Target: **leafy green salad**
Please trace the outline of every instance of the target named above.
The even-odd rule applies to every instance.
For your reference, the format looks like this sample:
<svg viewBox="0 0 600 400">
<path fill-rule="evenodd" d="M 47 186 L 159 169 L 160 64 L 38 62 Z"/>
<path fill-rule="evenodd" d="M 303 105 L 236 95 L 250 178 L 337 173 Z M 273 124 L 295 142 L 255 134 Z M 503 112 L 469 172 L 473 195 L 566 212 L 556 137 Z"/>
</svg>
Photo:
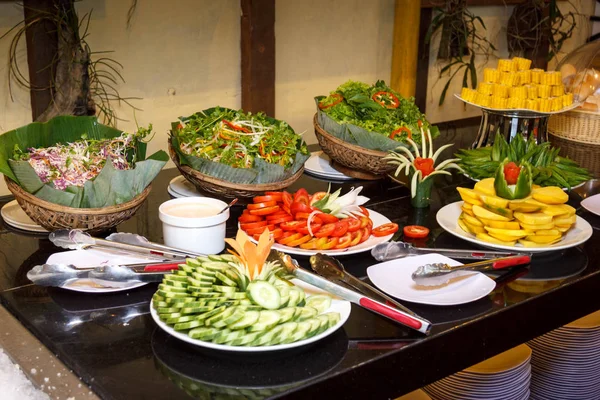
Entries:
<svg viewBox="0 0 600 400">
<path fill-rule="evenodd" d="M 368 131 L 378 133 L 399 142 L 406 142 L 407 138 L 420 143 L 420 125 L 426 130 L 430 129 L 432 137 L 436 138 L 439 134 L 438 128 L 430 124 L 411 98 L 406 99 L 386 85 L 384 81 L 380 80 L 373 85 L 354 81 L 349 81 L 343 84 L 327 96 L 317 98 L 319 110 L 340 124 L 350 124 L 358 126 Z"/>
<path fill-rule="evenodd" d="M 297 152 L 308 156 L 307 145 L 302 139 L 286 122 L 271 118 L 262 113 L 253 114 L 242 111 L 216 107 L 190 116 L 180 118 L 180 122 L 173 125 L 173 133 L 178 139 L 180 149 L 184 154 L 228 165 L 235 168 L 253 168 L 256 159 L 261 159 L 268 163 L 280 165 L 286 169 L 294 164 Z"/>
</svg>

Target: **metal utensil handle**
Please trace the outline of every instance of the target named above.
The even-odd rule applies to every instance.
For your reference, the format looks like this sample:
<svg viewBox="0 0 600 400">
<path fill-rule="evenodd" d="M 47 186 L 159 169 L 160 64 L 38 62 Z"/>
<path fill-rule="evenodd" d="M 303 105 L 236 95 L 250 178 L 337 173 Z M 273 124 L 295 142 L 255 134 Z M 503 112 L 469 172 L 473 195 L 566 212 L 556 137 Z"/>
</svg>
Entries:
<svg viewBox="0 0 600 400">
<path fill-rule="evenodd" d="M 365 290 L 370 293 L 364 293 L 367 294 L 374 294 L 380 297 L 392 305 L 408 314 L 413 315 L 411 316 L 419 317 L 418 315 L 408 308 L 374 287 L 366 283 L 352 275 L 346 272 L 343 279 L 351 281 L 351 285 L 361 291 Z"/>
<path fill-rule="evenodd" d="M 412 251 L 416 254 L 427 254 L 436 253 L 447 257 L 463 259 L 473 259 L 488 260 L 513 256 L 531 256 L 531 253 L 517 253 L 489 251 L 469 250 L 450 249 L 434 248 L 419 248 L 415 247 Z"/>
<path fill-rule="evenodd" d="M 148 242 L 148 246 L 140 246 L 145 248 L 159 250 L 164 252 L 179 253 L 185 256 L 192 256 L 197 257 L 206 256 L 206 254 L 186 250 L 168 246 L 153 242 Z M 121 242 L 116 242 L 119 243 Z"/>
<path fill-rule="evenodd" d="M 486 260 L 478 262 L 467 264 L 452 268 L 453 271 L 457 270 L 478 271 L 486 271 L 497 270 L 516 266 L 530 263 L 531 259 L 529 256 L 511 256 L 490 260 Z"/>
<path fill-rule="evenodd" d="M 179 259 L 187 257 L 185 253 L 178 252 L 170 250 L 164 250 L 154 249 L 150 247 L 146 247 L 128 244 L 121 243 L 98 238 L 94 238 L 96 245 L 104 247 L 120 249 L 145 254 L 149 254 L 163 256 L 164 258 Z"/>
</svg>

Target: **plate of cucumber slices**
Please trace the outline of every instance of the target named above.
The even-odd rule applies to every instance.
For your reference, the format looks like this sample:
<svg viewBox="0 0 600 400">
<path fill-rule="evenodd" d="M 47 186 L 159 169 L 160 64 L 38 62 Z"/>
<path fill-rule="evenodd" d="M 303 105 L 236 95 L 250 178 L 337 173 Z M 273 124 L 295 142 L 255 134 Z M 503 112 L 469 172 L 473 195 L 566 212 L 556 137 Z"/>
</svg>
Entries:
<svg viewBox="0 0 600 400">
<path fill-rule="evenodd" d="M 218 255 L 187 260 L 174 274 L 167 274 L 152 299 L 150 309 L 152 317 L 161 329 L 180 340 L 201 347 L 232 352 L 259 352 L 284 350 L 306 345 L 320 340 L 332 334 L 344 324 L 350 315 L 351 307 L 349 302 L 335 298 L 318 288 L 296 279 L 289 281 L 281 276 L 281 266 L 252 281 L 237 272 L 230 259 L 231 255 Z"/>
</svg>

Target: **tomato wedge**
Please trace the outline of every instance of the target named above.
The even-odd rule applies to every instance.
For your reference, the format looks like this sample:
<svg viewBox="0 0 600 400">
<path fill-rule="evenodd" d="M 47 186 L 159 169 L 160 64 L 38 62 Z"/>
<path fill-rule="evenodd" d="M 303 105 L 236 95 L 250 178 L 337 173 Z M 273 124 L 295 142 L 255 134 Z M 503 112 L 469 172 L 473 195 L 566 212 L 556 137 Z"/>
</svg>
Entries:
<svg viewBox="0 0 600 400">
<path fill-rule="evenodd" d="M 410 226 L 405 226 L 403 229 L 404 236 L 411 238 L 419 239 L 420 238 L 424 238 L 428 236 L 430 231 L 427 227 L 416 225 L 408 225 Z"/>
<path fill-rule="evenodd" d="M 258 209 L 250 210 L 250 214 L 255 215 L 268 215 L 276 212 L 280 210 L 280 206 L 274 205 L 276 206 L 267 207 Z"/>
<path fill-rule="evenodd" d="M 380 237 L 389 235 L 394 233 L 398 231 L 399 228 L 397 224 L 393 223 L 387 223 L 377 227 L 372 230 L 372 234 L 377 237 Z"/>
<path fill-rule="evenodd" d="M 311 206 L 316 202 L 324 198 L 327 194 L 326 192 L 316 192 L 310 197 L 310 201 L 309 203 Z"/>
<path fill-rule="evenodd" d="M 368 226 L 364 228 L 361 228 L 360 233 L 361 231 L 361 238 L 359 242 L 359 243 L 363 243 L 364 241 L 368 240 L 371 235 L 371 228 Z"/>
<path fill-rule="evenodd" d="M 351 240 L 350 246 L 354 246 L 360 243 L 361 243 L 362 236 L 362 232 L 364 232 L 360 229 L 351 233 L 352 237 L 352 242 Z"/>
<path fill-rule="evenodd" d="M 243 223 L 256 222 L 261 221 L 264 219 L 260 216 L 253 215 L 244 212 L 238 219 L 238 222 Z"/>
<path fill-rule="evenodd" d="M 283 232 L 281 229 L 277 228 L 272 231 L 270 231 L 270 236 L 272 236 L 274 240 L 277 240 L 283 236 Z M 253 238 L 258 241 L 260 238 L 260 234 L 255 234 L 254 233 Z"/>
<path fill-rule="evenodd" d="M 251 211 L 253 210 L 265 208 L 274 206 L 278 205 L 276 201 L 269 201 L 267 202 L 262 202 L 258 203 L 250 204 L 247 205 L 247 209 Z"/>
<path fill-rule="evenodd" d="M 312 238 L 311 240 L 305 243 L 302 244 L 301 243 L 299 247 L 303 249 L 311 250 L 315 250 L 317 245 L 318 238 Z"/>
<path fill-rule="evenodd" d="M 302 226 L 297 228 L 297 231 L 304 234 L 310 234 L 308 228 L 308 226 L 309 225 L 305 224 Z M 320 224 L 315 223 L 310 225 L 313 236 L 316 232 L 318 232 L 322 225 Z"/>
<path fill-rule="evenodd" d="M 358 218 L 350 217 L 348 218 L 345 219 L 345 220 L 348 224 L 348 232 L 354 232 L 360 229 L 361 227 L 361 222 Z"/>
<path fill-rule="evenodd" d="M 300 233 L 294 233 L 288 236 L 285 236 L 285 232 L 283 236 L 282 234 L 282 238 L 278 241 L 279 244 L 286 245 L 291 242 L 299 239 L 304 236 Z"/>
<path fill-rule="evenodd" d="M 309 195 L 306 189 L 302 188 L 297 190 L 293 197 L 293 201 L 296 202 L 303 203 L 308 205 L 309 203 Z"/>
<path fill-rule="evenodd" d="M 369 213 L 368 209 L 364 208 L 366 207 L 360 206 L 359 207 L 360 209 L 362 214 L 366 217 L 369 217 Z"/>
<path fill-rule="evenodd" d="M 288 192 L 283 192 L 282 197 L 282 201 L 284 205 L 284 207 L 290 208 L 292 201 L 293 203 L 293 198 L 291 194 Z"/>
<path fill-rule="evenodd" d="M 268 220 L 268 223 L 271 224 L 278 225 L 293 220 L 293 218 L 291 215 L 287 214 L 283 215 L 280 215 L 273 219 Z"/>
<path fill-rule="evenodd" d="M 308 235 L 304 235 L 298 239 L 288 242 L 286 245 L 290 247 L 296 247 L 311 240 L 312 238 L 312 236 Z"/>
<path fill-rule="evenodd" d="M 290 208 L 291 214 L 295 215 L 298 213 L 305 213 L 309 214 L 312 212 L 312 208 L 308 205 L 308 201 L 307 203 L 304 203 L 295 201 L 291 204 Z"/>
</svg>

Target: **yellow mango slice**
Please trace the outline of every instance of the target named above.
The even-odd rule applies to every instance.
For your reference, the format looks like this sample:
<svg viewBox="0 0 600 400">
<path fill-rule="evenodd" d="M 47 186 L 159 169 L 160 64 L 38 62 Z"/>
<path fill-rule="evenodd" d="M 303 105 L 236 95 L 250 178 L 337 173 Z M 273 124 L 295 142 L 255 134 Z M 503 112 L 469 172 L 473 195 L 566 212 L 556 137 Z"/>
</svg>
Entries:
<svg viewBox="0 0 600 400">
<path fill-rule="evenodd" d="M 497 221 L 486 219 L 479 219 L 484 225 L 490 227 L 494 228 L 507 229 L 513 229 L 517 230 L 521 228 L 519 222 L 515 221 Z"/>
<path fill-rule="evenodd" d="M 529 213 L 515 212 L 514 217 L 519 221 L 526 224 L 534 225 L 538 225 L 552 223 L 553 221 L 551 216 L 544 214 L 540 212 L 533 213 Z"/>
<path fill-rule="evenodd" d="M 546 204 L 560 204 L 564 203 L 568 201 L 568 196 L 561 188 L 554 186 L 544 187 L 532 191 L 532 196 L 534 199 Z"/>
<path fill-rule="evenodd" d="M 481 205 L 483 204 L 479 198 L 479 194 L 472 189 L 467 188 L 457 187 L 457 189 L 463 201 L 467 202 L 474 205 Z"/>
<path fill-rule="evenodd" d="M 474 225 L 463 219 L 463 222 L 467 225 L 469 229 L 473 234 L 482 233 L 486 233 L 486 231 L 483 226 L 480 226 Z"/>
<path fill-rule="evenodd" d="M 555 225 L 571 225 L 575 223 L 576 221 L 576 215 L 572 215 L 570 216 L 564 216 L 554 217 L 553 221 Z"/>
<path fill-rule="evenodd" d="M 546 236 L 552 236 L 561 235 L 561 232 L 557 229 L 550 229 L 548 230 L 539 230 L 535 231 L 535 235 Z"/>
<path fill-rule="evenodd" d="M 544 224 L 532 225 L 530 224 L 520 223 L 520 226 L 525 230 L 531 231 L 542 230 L 546 230 L 553 229 L 555 226 L 554 222 L 549 222 L 551 223 Z"/>
<path fill-rule="evenodd" d="M 513 241 L 514 240 L 528 236 L 528 235 L 527 231 L 518 229 L 520 230 L 503 229 L 488 227 L 486 225 L 485 229 L 490 235 L 492 234 L 503 235 L 501 236 L 511 237 Z"/>
<path fill-rule="evenodd" d="M 567 232 L 571 227 L 572 226 L 565 227 L 561 226 L 557 226 L 554 228 L 563 234 Z"/>
<path fill-rule="evenodd" d="M 525 247 L 542 247 L 549 246 L 561 240 L 561 237 L 553 242 L 547 243 L 537 243 L 529 240 L 523 239 L 519 239 L 519 241 L 517 241 Z"/>
<path fill-rule="evenodd" d="M 535 234 L 537 235 L 531 235 L 526 237 L 525 239 L 536 243 L 546 244 L 555 242 L 556 241 L 562 237 L 562 235 L 539 235 Z"/>
<path fill-rule="evenodd" d="M 562 216 L 569 216 L 570 210 L 567 208 L 568 207 L 572 208 L 572 207 L 569 206 L 564 204 L 560 204 L 558 205 L 549 205 L 541 211 L 545 214 L 553 216 L 551 217 Z M 575 211 L 574 213 L 570 215 L 574 215 Z M 568 206 L 564 207 L 562 206 Z"/>
<path fill-rule="evenodd" d="M 507 208 L 510 201 L 511 200 L 500 198 L 501 197 L 486 195 L 482 194 L 481 196 L 480 194 L 480 200 L 486 205 L 491 206 L 489 207 L 494 207 L 506 209 Z"/>
<path fill-rule="evenodd" d="M 501 215 L 488 210 L 480 206 L 476 205 L 474 206 L 473 207 L 473 211 L 475 215 L 477 218 L 481 218 L 498 221 L 511 221 L 509 220 L 511 219 Z"/>
<path fill-rule="evenodd" d="M 509 202 L 508 208 L 514 211 L 525 212 L 535 212 L 539 211 L 547 206 L 547 205 L 537 201 L 531 198 L 527 198 L 525 199 L 517 200 L 513 200 Z"/>
<path fill-rule="evenodd" d="M 486 178 L 481 180 L 474 185 L 474 189 L 475 191 L 483 194 L 492 196 L 496 196 L 494 185 L 494 178 Z"/>
<path fill-rule="evenodd" d="M 489 205 L 489 204 L 484 203 L 483 206 L 486 209 L 495 213 L 506 217 L 510 219 L 511 221 L 513 218 L 513 211 L 508 209 Z"/>
<path fill-rule="evenodd" d="M 558 206 L 568 211 L 566 213 L 567 216 L 575 215 L 576 211 L 577 210 L 573 207 L 567 204 L 562 204 Z"/>
<path fill-rule="evenodd" d="M 476 233 L 472 231 L 462 218 L 459 218 L 457 222 L 460 228 L 464 231 L 471 234 L 475 234 Z"/>
<path fill-rule="evenodd" d="M 479 233 L 475 236 L 479 239 L 486 242 L 503 245 L 510 246 L 514 246 L 516 243 L 516 241 L 503 241 L 495 238 L 487 234 L 483 233 Z"/>
<path fill-rule="evenodd" d="M 506 242 L 511 242 L 516 240 L 518 238 L 510 236 L 501 234 L 493 233 L 489 232 L 488 234 L 492 237 L 501 241 Z"/>
<path fill-rule="evenodd" d="M 462 207 L 463 209 L 467 209 L 471 210 L 473 206 L 473 204 L 465 202 L 463 202 Z"/>
<path fill-rule="evenodd" d="M 483 223 L 478 220 L 477 218 L 473 217 L 468 214 L 464 214 L 464 213 L 459 217 L 461 218 L 468 222 L 472 225 L 479 226 L 483 226 Z"/>
<path fill-rule="evenodd" d="M 467 209 L 463 206 L 464 207 L 461 207 L 463 213 L 465 213 L 473 217 L 475 217 L 474 213 L 473 213 L 472 209 Z M 462 204 L 466 204 L 468 203 L 464 203 Z"/>
</svg>

